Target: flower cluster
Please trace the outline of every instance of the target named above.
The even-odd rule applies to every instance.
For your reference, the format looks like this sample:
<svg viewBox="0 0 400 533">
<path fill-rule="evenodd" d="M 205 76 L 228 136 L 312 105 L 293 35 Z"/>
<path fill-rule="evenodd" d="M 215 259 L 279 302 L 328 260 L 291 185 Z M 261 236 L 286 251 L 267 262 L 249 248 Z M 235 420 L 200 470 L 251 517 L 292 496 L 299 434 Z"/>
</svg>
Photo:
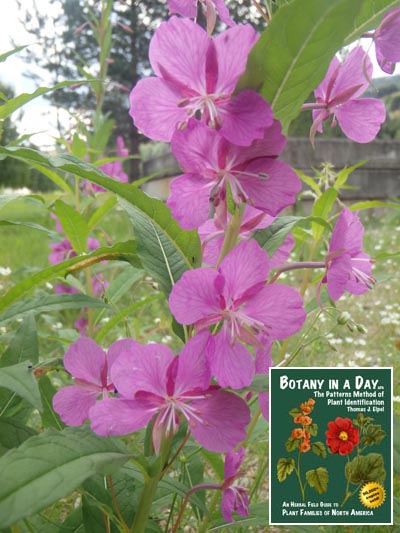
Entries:
<svg viewBox="0 0 400 533">
<path fill-rule="evenodd" d="M 315 404 L 315 399 L 308 399 L 307 401 L 300 404 L 300 413 L 294 417 L 293 421 L 295 424 L 299 424 L 303 427 L 293 429 L 291 435 L 291 439 L 294 441 L 299 441 L 295 444 L 298 444 L 299 451 L 303 453 L 310 451 L 311 447 L 311 440 L 310 427 L 313 422 L 311 417 L 309 415 L 312 411 Z"/>
</svg>

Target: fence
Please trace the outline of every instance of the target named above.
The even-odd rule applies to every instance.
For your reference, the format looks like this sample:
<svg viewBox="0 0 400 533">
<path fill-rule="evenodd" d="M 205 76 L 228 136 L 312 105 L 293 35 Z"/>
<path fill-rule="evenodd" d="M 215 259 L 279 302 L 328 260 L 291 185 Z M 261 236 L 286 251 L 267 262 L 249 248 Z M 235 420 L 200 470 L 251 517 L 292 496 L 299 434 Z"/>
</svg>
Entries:
<svg viewBox="0 0 400 533">
<path fill-rule="evenodd" d="M 348 200 L 363 199 L 386 199 L 400 196 L 400 141 L 386 140 L 377 140 L 367 144 L 358 144 L 342 139 L 316 139 L 314 150 L 307 138 L 289 138 L 285 150 L 280 158 L 288 163 L 293 167 L 300 170 L 309 175 L 314 175 L 312 168 L 320 168 L 322 163 L 329 162 L 337 169 L 353 165 L 359 161 L 366 160 L 365 164 L 353 172 L 348 180 L 348 184 L 356 188 L 342 191 L 341 197 Z M 157 172 L 161 172 L 161 177 L 149 181 L 143 188 L 150 195 L 164 199 L 168 198 L 170 178 L 181 173 L 179 166 L 167 146 L 166 152 L 160 156 L 143 163 L 143 176 Z"/>
</svg>

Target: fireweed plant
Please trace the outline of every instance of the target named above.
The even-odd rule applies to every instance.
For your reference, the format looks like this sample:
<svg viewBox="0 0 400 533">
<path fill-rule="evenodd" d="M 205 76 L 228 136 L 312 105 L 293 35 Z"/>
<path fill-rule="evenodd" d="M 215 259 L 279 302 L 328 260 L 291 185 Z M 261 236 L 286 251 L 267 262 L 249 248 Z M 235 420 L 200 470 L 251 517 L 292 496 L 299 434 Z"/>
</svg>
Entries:
<svg viewBox="0 0 400 533">
<path fill-rule="evenodd" d="M 0 322 L 10 341 L 0 361 L 0 432 L 10 437 L 1 441 L 0 476 L 0 524 L 14 531 L 47 531 L 47 527 L 92 531 L 119 532 L 214 530 L 234 520 L 255 528 L 268 526 L 266 481 L 268 428 L 268 368 L 272 365 L 290 365 L 313 340 L 312 328 L 321 312 L 340 325 L 347 322 L 339 301 L 345 292 L 360 295 L 373 288 L 372 260 L 363 250 L 363 226 L 354 208 L 341 203 L 340 192 L 353 168 L 321 173 L 317 180 L 301 174 L 279 159 L 291 121 L 301 112 L 312 113 L 311 143 L 328 120 L 354 142 L 373 141 L 386 117 L 382 102 L 362 96 L 372 76 L 372 63 L 359 42 L 362 38 L 374 43 L 380 65 L 389 72 L 400 58 L 399 2 L 391 0 L 319 0 L 265 1 L 265 8 L 256 4 L 266 23 L 261 35 L 250 25 L 234 21 L 222 0 L 168 0 L 171 16 L 156 28 L 148 51 L 153 74 L 139 81 L 130 94 L 129 120 L 149 139 L 168 142 L 183 172 L 172 181 L 166 205 L 140 191 L 141 180 L 129 184 L 122 162 L 129 157 L 122 138 L 109 147 L 113 121 L 102 113 L 105 90 L 116 90 L 106 71 L 112 52 L 113 1 L 103 0 L 89 10 L 88 23 L 77 31 L 91 30 L 99 45 L 99 74 L 55 86 L 92 89 L 97 104 L 93 115 L 79 118 L 56 156 L 18 145 L 0 147 L 1 157 L 14 157 L 43 172 L 60 190 L 50 207 L 59 236 L 50 245 L 50 267 L 31 275 L 11 288 L 0 301 Z M 39 358 L 35 316 L 62 310 L 74 313 L 75 328 L 56 340 L 56 348 Z M 168 334 L 147 343 L 136 316 L 155 303 L 168 307 Z M 312 397 L 299 407 L 291 437 L 300 457 L 312 449 Z M 118 204 L 132 222 L 134 237 L 120 242 L 101 228 L 103 218 Z M 314 204 L 310 216 L 289 216 L 284 210 L 293 206 L 301 193 L 302 180 L 311 185 Z M 6 101 L 0 108 L 2 120 L 26 102 L 50 89 Z M 141 296 L 137 281 L 152 283 L 158 290 L 157 295 Z M 115 280 L 107 280 L 112 261 L 123 271 Z M 332 435 L 336 421 L 327 433 L 327 447 L 339 445 Z M 296 245 L 302 249 L 303 262 L 290 259 Z M 217 15 L 229 27 L 215 33 Z M 341 58 L 335 54 L 353 42 L 355 46 Z M 61 511 L 46 509 L 60 499 L 64 503 Z M 131 299 L 127 307 L 117 306 L 123 294 Z M 196 21 L 199 9 L 205 19 L 206 30 Z M 55 283 L 53 293 L 44 293 L 44 283 Z M 254 452 L 254 442 L 265 446 L 261 455 Z M 304 496 L 304 481 L 298 464 L 300 490 Z M 305 102 L 314 91 L 315 101 Z M 0 57 L 5 60 L 19 49 Z"/>
</svg>

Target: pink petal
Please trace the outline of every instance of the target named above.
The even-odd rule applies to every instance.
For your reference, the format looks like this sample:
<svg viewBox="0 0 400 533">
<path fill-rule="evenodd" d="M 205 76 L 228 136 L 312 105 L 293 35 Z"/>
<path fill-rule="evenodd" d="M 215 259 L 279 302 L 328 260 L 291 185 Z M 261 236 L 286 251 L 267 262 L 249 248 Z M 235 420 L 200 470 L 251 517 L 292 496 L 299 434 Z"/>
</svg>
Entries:
<svg viewBox="0 0 400 533">
<path fill-rule="evenodd" d="M 177 130 L 172 137 L 171 146 L 171 150 L 177 160 L 185 172 L 191 174 L 199 174 L 205 179 L 204 173 L 209 169 L 217 171 L 219 167 L 219 145 L 224 142 L 220 134 L 215 130 L 210 128 L 204 123 L 191 119 L 185 129 L 181 131 Z M 214 177 L 207 178 L 211 181 Z"/>
<path fill-rule="evenodd" d="M 266 212 L 272 216 L 279 214 L 284 208 L 294 204 L 296 200 L 296 196 L 301 189 L 301 183 L 296 173 L 286 163 L 276 160 L 266 159 L 259 159 L 254 161 L 247 166 L 240 178 L 240 183 L 256 209 Z M 268 178 L 263 178 L 249 175 L 250 174 L 266 174 Z"/>
<path fill-rule="evenodd" d="M 185 108 L 177 106 L 183 96 L 181 91 L 172 83 L 154 77 L 150 77 L 145 79 L 140 80 L 130 93 L 130 108 L 129 113 L 133 119 L 135 125 L 143 134 L 152 139 L 162 141 L 169 142 L 178 124 L 182 121 L 187 121 L 187 116 Z"/>
<path fill-rule="evenodd" d="M 374 38 L 377 54 L 378 56 L 378 52 L 389 61 L 395 63 L 400 61 L 400 8 L 396 8 L 388 12 L 383 19 L 380 25 L 375 32 Z"/>
<path fill-rule="evenodd" d="M 79 386 L 67 386 L 60 389 L 53 397 L 53 409 L 57 412 L 64 423 L 70 426 L 78 426 L 82 425 L 89 415 L 89 411 L 96 403 L 97 396 L 99 395 L 99 391 L 91 391 Z"/>
<path fill-rule="evenodd" d="M 248 146 L 256 139 L 263 139 L 265 128 L 271 126 L 273 121 L 273 116 L 271 107 L 259 94 L 251 90 L 244 90 L 239 93 L 225 105 L 218 108 L 222 119 L 222 125 L 219 131 L 227 140 L 240 146 Z"/>
<path fill-rule="evenodd" d="M 168 7 L 171 14 L 178 14 L 185 17 L 191 18 L 195 18 L 197 15 L 197 0 L 167 0 Z"/>
<path fill-rule="evenodd" d="M 270 366 L 273 366 L 273 363 L 271 355 L 272 341 L 267 337 L 263 335 L 259 335 L 258 339 L 264 347 L 262 348 L 257 348 L 255 355 L 255 366 L 257 374 L 268 374 Z"/>
<path fill-rule="evenodd" d="M 252 160 L 257 158 L 276 157 L 282 152 L 286 144 L 286 139 L 281 132 L 281 125 L 278 120 L 274 120 L 271 126 L 267 127 L 264 131 L 263 138 L 254 140 L 251 145 L 245 147 L 233 145 L 229 146 L 229 159 L 233 160 L 235 166 L 242 163 L 248 163 Z"/>
<path fill-rule="evenodd" d="M 268 337 L 272 340 L 278 340 L 283 339 L 292 335 L 301 329 L 306 316 L 303 306 L 303 301 L 301 296 L 294 288 L 279 284 L 266 285 L 261 289 L 250 299 L 245 304 L 242 310 L 246 315 L 262 322 L 267 325 Z"/>
<path fill-rule="evenodd" d="M 363 143 L 371 142 L 377 135 L 382 124 L 385 120 L 386 116 L 385 106 L 383 102 L 377 99 L 369 98 L 363 99 L 351 100 L 340 106 L 335 109 L 335 114 L 337 118 L 339 125 L 347 137 L 356 142 Z"/>
<path fill-rule="evenodd" d="M 243 345 L 238 342 L 231 343 L 231 339 L 229 333 L 225 327 L 215 337 L 215 352 L 209 359 L 212 375 L 214 375 L 218 383 L 222 387 L 230 387 L 233 389 L 239 389 L 249 386 L 253 379 L 255 371 L 254 362 L 250 353 Z"/>
<path fill-rule="evenodd" d="M 214 39 L 218 60 L 218 82 L 216 92 L 220 93 L 231 94 L 236 86 L 238 80 L 245 70 L 249 53 L 252 48 L 259 38 L 254 28 L 249 24 L 245 25 L 238 25 L 230 29 L 223 32 Z M 219 2 L 223 5 L 223 2 Z"/>
<path fill-rule="evenodd" d="M 393 74 L 396 67 L 396 63 L 394 62 L 389 61 L 382 53 L 379 47 L 377 45 L 376 47 L 376 58 L 378 63 L 380 67 L 385 73 L 389 74 Z"/>
<path fill-rule="evenodd" d="M 127 399 L 133 399 L 136 392 L 141 391 L 149 392 L 158 396 L 166 396 L 166 375 L 168 368 L 174 357 L 172 350 L 166 346 L 158 344 L 149 344 L 135 346 L 128 352 L 122 353 L 114 363 L 111 369 L 111 374 L 112 380 L 119 394 L 123 396 Z"/>
<path fill-rule="evenodd" d="M 352 276 L 348 281 L 346 285 L 346 289 L 349 293 L 357 295 L 361 295 L 368 291 L 370 287 L 361 281 L 356 279 L 353 268 L 355 268 L 363 273 L 368 277 L 370 277 L 372 268 L 371 259 L 366 253 L 361 252 L 351 258 Z"/>
<path fill-rule="evenodd" d="M 168 81 L 172 81 L 179 87 L 185 86 L 199 92 L 205 90 L 206 55 L 209 44 L 209 38 L 206 32 L 197 24 L 190 20 L 176 17 L 171 17 L 167 22 L 163 22 L 158 28 L 150 42 L 149 55 L 151 64 L 156 75 Z"/>
<path fill-rule="evenodd" d="M 175 390 L 174 394 L 177 396 L 181 393 L 197 390 L 204 390 L 208 389 L 210 385 L 211 373 L 208 362 L 208 354 L 213 353 L 214 349 L 214 341 L 207 329 L 205 331 L 198 333 L 187 342 L 179 356 L 179 360 L 178 369 L 175 382 Z"/>
<path fill-rule="evenodd" d="M 327 290 L 330 297 L 335 301 L 341 297 L 346 289 L 346 287 L 351 271 L 351 256 L 346 253 L 332 260 L 327 270 L 326 279 L 327 277 Z"/>
<path fill-rule="evenodd" d="M 230 487 L 223 491 L 221 502 L 221 509 L 222 515 L 225 520 L 230 523 L 234 522 L 232 515 L 233 510 L 238 514 L 243 517 L 248 516 L 249 512 L 248 505 L 248 500 L 247 489 L 240 487 Z"/>
<path fill-rule="evenodd" d="M 213 2 L 217 8 L 218 14 L 222 22 L 229 26 L 233 26 L 236 24 L 235 23 L 231 17 L 230 17 L 228 8 L 225 4 L 224 0 L 213 0 Z"/>
<path fill-rule="evenodd" d="M 243 461 L 245 453 L 245 449 L 242 447 L 236 451 L 230 450 L 226 455 L 224 466 L 224 480 L 227 480 L 232 477 L 236 475 Z"/>
<path fill-rule="evenodd" d="M 314 94 L 316 98 L 322 101 L 326 102 L 327 95 L 330 96 L 328 93 L 329 89 L 329 86 L 332 86 L 332 79 L 340 67 L 340 62 L 338 58 L 334 56 L 329 65 L 328 70 L 323 80 L 319 86 L 315 89 Z"/>
<path fill-rule="evenodd" d="M 333 230 L 330 242 L 329 251 L 337 251 L 342 249 L 351 254 L 351 255 L 357 253 L 362 249 L 363 241 L 364 228 L 358 215 L 345 207 L 341 212 L 338 218 L 335 226 Z"/>
<path fill-rule="evenodd" d="M 126 400 L 118 398 L 105 398 L 90 409 L 89 415 L 91 423 L 91 429 L 100 436 L 123 435 L 132 433 L 145 427 L 157 410 L 148 402 L 141 400 Z"/>
<path fill-rule="evenodd" d="M 206 449 L 213 452 L 222 453 L 230 451 L 246 437 L 246 433 L 245 429 L 250 420 L 250 412 L 248 407 L 244 400 L 238 396 L 232 393 L 220 390 L 209 390 L 207 399 L 194 401 L 190 404 L 197 409 L 196 410 L 201 418 L 203 423 L 193 419 L 190 420 L 189 425 L 191 431 L 195 439 Z"/>
<path fill-rule="evenodd" d="M 249 241 L 242 241 L 230 251 L 222 261 L 218 270 L 223 276 L 225 280 L 224 294 L 227 300 L 233 299 L 237 299 L 252 288 L 264 284 L 269 274 L 269 262 L 267 253 L 260 247 L 256 241 L 253 240 Z"/>
<path fill-rule="evenodd" d="M 270 402 L 269 397 L 269 392 L 260 392 L 258 395 L 259 407 L 260 405 L 261 412 L 265 420 L 269 421 L 269 406 Z"/>
<path fill-rule="evenodd" d="M 345 61 L 342 64 L 334 85 L 334 93 L 330 96 L 336 96 L 340 93 L 358 85 L 361 87 L 353 94 L 352 98 L 355 98 L 359 96 L 368 88 L 369 84 L 368 79 L 372 79 L 372 74 L 373 68 L 372 63 L 369 57 L 361 46 L 357 46 L 351 50 Z"/>
<path fill-rule="evenodd" d="M 107 358 L 108 370 L 109 374 L 112 366 L 118 357 L 124 353 L 129 352 L 133 349 L 140 349 L 141 345 L 136 341 L 132 339 L 128 338 L 126 339 L 122 339 L 117 341 L 110 345 L 107 354 Z"/>
<path fill-rule="evenodd" d="M 200 176 L 191 174 L 184 174 L 171 181 L 170 186 L 170 194 L 166 204 L 171 210 L 172 215 L 179 223 L 182 228 L 187 230 L 196 229 L 207 220 L 211 208 L 210 195 L 214 183 L 201 178 Z M 194 210 L 194 200 L 196 204 L 196 208 Z"/>
<path fill-rule="evenodd" d="M 100 387 L 106 386 L 106 354 L 92 339 L 84 337 L 80 337 L 75 343 L 71 344 L 64 357 L 64 366 L 69 373 L 76 379 L 82 380 Z"/>
<path fill-rule="evenodd" d="M 200 268 L 190 271 L 186 271 L 172 289 L 169 299 L 169 305 L 172 313 L 178 322 L 188 325 L 194 324 L 200 320 L 212 315 L 220 313 L 221 309 L 220 304 L 220 291 L 218 288 L 223 282 L 223 278 L 216 271 L 206 268 Z M 218 317 L 215 322 L 219 321 Z"/>
</svg>

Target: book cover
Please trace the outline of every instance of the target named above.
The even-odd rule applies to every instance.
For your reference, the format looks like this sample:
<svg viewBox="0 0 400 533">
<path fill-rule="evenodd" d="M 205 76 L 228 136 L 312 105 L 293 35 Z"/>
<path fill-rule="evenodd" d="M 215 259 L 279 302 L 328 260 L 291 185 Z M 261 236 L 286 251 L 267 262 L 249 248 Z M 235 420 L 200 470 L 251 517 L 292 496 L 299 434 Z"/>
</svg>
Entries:
<svg viewBox="0 0 400 533">
<path fill-rule="evenodd" d="M 269 489 L 270 521 L 271 525 L 300 524 L 330 524 L 387 525 L 393 523 L 392 488 L 392 368 L 270 368 L 270 484 Z"/>
</svg>

